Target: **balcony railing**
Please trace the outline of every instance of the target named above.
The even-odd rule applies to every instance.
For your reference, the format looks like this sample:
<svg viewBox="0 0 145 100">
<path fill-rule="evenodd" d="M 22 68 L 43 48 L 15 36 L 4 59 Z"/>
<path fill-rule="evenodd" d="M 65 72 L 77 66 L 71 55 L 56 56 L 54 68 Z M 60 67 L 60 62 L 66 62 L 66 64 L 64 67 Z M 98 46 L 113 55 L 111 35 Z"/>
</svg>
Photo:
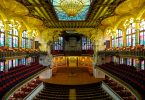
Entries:
<svg viewBox="0 0 145 100">
<path fill-rule="evenodd" d="M 35 49 L 14 49 L 16 48 L 10 49 L 0 48 L 0 60 L 4 60 L 11 57 L 22 56 L 31 57 L 35 57 L 41 55 L 39 54 L 43 55 L 47 55 L 47 52 L 43 52 Z"/>
<path fill-rule="evenodd" d="M 145 57 L 145 48 L 140 46 L 141 47 L 132 47 L 134 48 L 130 47 L 118 48 L 113 48 L 107 49 L 103 51 L 99 51 L 98 54 L 99 55 L 112 56 L 132 56 L 141 57 Z"/>
<path fill-rule="evenodd" d="M 93 50 L 89 50 L 75 51 L 71 51 L 57 50 L 52 50 L 51 53 L 53 55 L 64 55 L 71 56 L 75 56 L 88 55 L 93 55 L 94 53 L 94 51 Z"/>
</svg>

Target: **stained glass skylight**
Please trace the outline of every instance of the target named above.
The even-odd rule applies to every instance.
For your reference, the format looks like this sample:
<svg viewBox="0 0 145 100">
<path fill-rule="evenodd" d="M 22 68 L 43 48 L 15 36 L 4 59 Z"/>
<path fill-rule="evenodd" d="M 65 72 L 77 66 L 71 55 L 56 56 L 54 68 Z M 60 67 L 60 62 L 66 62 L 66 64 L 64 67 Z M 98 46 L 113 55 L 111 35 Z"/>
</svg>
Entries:
<svg viewBox="0 0 145 100">
<path fill-rule="evenodd" d="M 60 21 L 81 21 L 86 20 L 87 14 L 89 10 L 90 6 L 92 0 L 51 0 L 53 6 L 55 10 L 57 16 Z M 68 10 L 70 8 L 74 8 L 79 10 L 75 12 L 72 11 L 76 11 L 74 9 L 70 11 L 71 13 L 72 14 L 68 14 Z M 82 7 L 77 7 L 79 5 Z M 66 7 L 67 9 L 65 9 Z M 74 14 L 75 13 L 77 14 Z"/>
</svg>

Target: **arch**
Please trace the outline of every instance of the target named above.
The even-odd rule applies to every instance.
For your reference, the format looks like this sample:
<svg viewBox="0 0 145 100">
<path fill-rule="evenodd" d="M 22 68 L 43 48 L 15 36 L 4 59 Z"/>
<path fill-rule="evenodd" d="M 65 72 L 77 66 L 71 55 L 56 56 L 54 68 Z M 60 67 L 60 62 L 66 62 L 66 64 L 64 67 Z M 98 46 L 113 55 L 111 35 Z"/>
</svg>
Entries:
<svg viewBox="0 0 145 100">
<path fill-rule="evenodd" d="M 1 19 L 3 22 L 8 20 L 8 19 L 5 14 L 3 10 L 4 10 L 4 9 L 0 7 L 0 17 L 3 19 Z"/>
<path fill-rule="evenodd" d="M 145 6 L 143 6 L 141 10 L 139 12 L 136 18 L 137 19 L 143 18 L 142 17 L 145 12 Z"/>
<path fill-rule="evenodd" d="M 114 27 L 109 26 L 105 28 L 104 32 L 104 36 L 111 36 L 114 35 L 112 36 L 116 35 L 112 33 L 114 31 Z M 110 31 L 110 32 L 109 33 L 109 31 Z"/>
<path fill-rule="evenodd" d="M 121 16 L 120 20 L 117 21 L 114 27 L 114 30 L 117 30 L 122 21 L 126 21 L 125 20 L 133 17 L 130 15 L 123 15 L 125 16 Z"/>
</svg>

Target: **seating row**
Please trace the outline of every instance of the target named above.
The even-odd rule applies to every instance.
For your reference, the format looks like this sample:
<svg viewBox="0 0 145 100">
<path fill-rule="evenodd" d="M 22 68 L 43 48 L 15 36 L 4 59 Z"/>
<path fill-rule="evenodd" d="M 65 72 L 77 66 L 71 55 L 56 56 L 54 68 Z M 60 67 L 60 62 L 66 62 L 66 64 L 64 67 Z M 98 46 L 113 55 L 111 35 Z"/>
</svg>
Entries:
<svg viewBox="0 0 145 100">
<path fill-rule="evenodd" d="M 75 96 L 73 97 L 77 99 L 75 100 L 112 100 L 112 99 L 101 87 L 100 83 L 91 84 L 83 85 L 59 85 L 46 83 L 43 85 L 45 85 L 44 89 L 37 95 L 36 96 L 34 99 L 35 100 L 43 100 L 41 99 L 50 100 L 68 100 L 70 99 L 70 95 L 71 95 L 73 94 L 70 94 L 70 89 L 71 89 L 75 90 L 76 94 L 75 92 L 76 95 L 72 95 Z"/>
<path fill-rule="evenodd" d="M 42 82 L 37 79 L 39 78 L 36 78 L 34 79 L 28 83 L 24 85 L 24 86 L 19 89 L 17 89 L 19 90 L 15 92 L 9 99 L 10 100 L 16 100 L 23 99 L 34 89 Z"/>
<path fill-rule="evenodd" d="M 33 64 L 29 66 L 25 66 L 19 67 L 15 69 L 13 69 L 8 72 L 1 73 L 0 84 L 0 98 L 2 98 L 2 96 L 12 88 L 22 81 L 31 76 L 39 71 L 40 71 L 45 68 L 45 67 L 39 64 Z"/>
<path fill-rule="evenodd" d="M 115 92 L 121 97 L 125 100 L 136 100 L 135 96 L 132 94 L 130 93 L 132 92 L 130 92 L 124 87 L 120 84 L 110 78 L 105 78 L 107 79 L 103 81 L 110 87 L 110 88 L 114 90 L 114 92 Z"/>
<path fill-rule="evenodd" d="M 145 84 L 144 86 L 145 80 L 145 71 L 137 71 L 132 67 L 134 66 L 129 66 L 122 64 L 106 63 L 107 64 L 103 64 L 99 66 L 101 68 L 109 72 L 118 77 L 124 81 L 129 84 L 141 93 L 143 96 L 144 98 L 145 88 Z"/>
</svg>

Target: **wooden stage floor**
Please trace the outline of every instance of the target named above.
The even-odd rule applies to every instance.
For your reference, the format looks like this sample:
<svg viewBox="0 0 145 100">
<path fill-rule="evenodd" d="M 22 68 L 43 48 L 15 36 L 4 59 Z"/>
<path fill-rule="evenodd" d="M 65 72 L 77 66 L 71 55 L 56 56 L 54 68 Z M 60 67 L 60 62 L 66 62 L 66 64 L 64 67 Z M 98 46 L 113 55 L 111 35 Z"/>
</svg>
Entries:
<svg viewBox="0 0 145 100">
<path fill-rule="evenodd" d="M 57 73 L 49 79 L 39 79 L 42 81 L 46 83 L 56 84 L 65 85 L 81 85 L 86 84 L 97 83 L 105 79 L 103 78 L 95 78 L 94 76 L 90 75 L 88 75 L 90 74 L 86 72 L 74 73 L 73 74 L 68 72 L 64 72 L 62 73 Z"/>
</svg>

